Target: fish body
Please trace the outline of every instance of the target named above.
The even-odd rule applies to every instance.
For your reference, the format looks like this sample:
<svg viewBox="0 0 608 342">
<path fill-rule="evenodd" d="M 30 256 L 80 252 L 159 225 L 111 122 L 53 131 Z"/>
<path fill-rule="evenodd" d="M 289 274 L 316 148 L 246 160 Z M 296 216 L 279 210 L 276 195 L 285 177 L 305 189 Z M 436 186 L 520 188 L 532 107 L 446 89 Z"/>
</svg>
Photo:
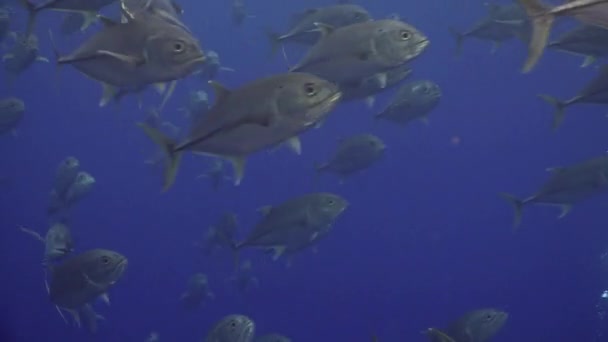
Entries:
<svg viewBox="0 0 608 342">
<path fill-rule="evenodd" d="M 435 83 L 429 80 L 421 80 L 407 83 L 400 87 L 386 109 L 376 115 L 376 119 L 381 119 L 393 122 L 401 125 L 405 125 L 415 120 L 428 121 L 428 116 L 432 110 L 436 108 L 439 103 L 442 96 L 441 88 Z"/>
<path fill-rule="evenodd" d="M 513 205 L 515 212 L 514 227 L 516 228 L 521 222 L 522 210 L 525 205 L 532 204 L 541 204 L 561 207 L 561 211 L 560 218 L 566 215 L 574 204 L 592 196 L 608 192 L 608 156 L 602 156 L 566 167 L 560 167 L 548 169 L 551 173 L 550 178 L 532 195 L 522 200 L 508 194 L 501 195 Z"/>
<path fill-rule="evenodd" d="M 24 101 L 20 99 L 15 97 L 10 97 L 6 98 L 0 99 L 0 135 L 9 132 L 13 132 L 22 120 L 25 112 L 25 106 Z"/>
<path fill-rule="evenodd" d="M 211 330 L 206 337 L 205 342 L 251 342 L 253 339 L 255 331 L 255 324 L 249 317 L 242 315 L 230 315 L 223 318 L 213 326 Z"/>
</svg>

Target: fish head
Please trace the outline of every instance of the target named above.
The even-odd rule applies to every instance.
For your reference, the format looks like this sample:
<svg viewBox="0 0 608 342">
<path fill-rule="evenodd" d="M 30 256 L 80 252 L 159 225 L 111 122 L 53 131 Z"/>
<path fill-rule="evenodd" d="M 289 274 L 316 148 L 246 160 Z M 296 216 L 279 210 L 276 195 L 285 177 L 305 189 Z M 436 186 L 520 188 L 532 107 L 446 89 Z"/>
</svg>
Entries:
<svg viewBox="0 0 608 342">
<path fill-rule="evenodd" d="M 198 41 L 192 34 L 180 26 L 176 25 L 166 24 L 159 33 L 148 38 L 146 45 L 145 52 L 148 59 L 151 63 L 157 67 L 159 72 L 173 79 L 183 78 L 189 75 L 195 71 L 205 62 L 206 57 L 202 50 Z"/>
<path fill-rule="evenodd" d="M 102 249 L 96 249 L 86 253 L 82 260 L 82 271 L 89 279 L 97 284 L 110 285 L 114 284 L 117 280 L 121 278 L 125 271 L 128 263 L 127 258 L 123 255 L 114 251 Z"/>
<path fill-rule="evenodd" d="M 367 134 L 365 137 L 365 143 L 368 147 L 371 150 L 377 153 L 381 153 L 386 150 L 386 145 L 380 138 L 376 136 L 371 134 Z"/>
<path fill-rule="evenodd" d="M 209 65 L 216 66 L 221 66 L 219 54 L 216 51 L 210 50 L 206 52 L 206 59 L 205 64 L 209 66 Z"/>
<path fill-rule="evenodd" d="M 78 173 L 74 182 L 79 185 L 85 187 L 92 187 L 96 182 L 95 178 L 90 174 L 86 172 L 82 171 Z"/>
<path fill-rule="evenodd" d="M 347 208 L 349 204 L 347 200 L 340 196 L 332 193 L 320 193 L 317 197 L 311 208 L 311 210 L 320 216 L 328 219 L 332 220 L 336 218 Z M 316 214 L 312 213 L 314 215 Z"/>
<path fill-rule="evenodd" d="M 65 170 L 69 170 L 76 169 L 80 167 L 79 160 L 73 156 L 69 156 L 62 160 L 58 168 L 60 171 Z"/>
<path fill-rule="evenodd" d="M 23 114 L 25 110 L 25 105 L 23 101 L 15 97 L 11 97 L 0 101 L 0 116 L 5 117 L 12 117 L 19 116 Z"/>
<path fill-rule="evenodd" d="M 467 330 L 471 332 L 471 334 L 477 340 L 483 341 L 488 340 L 498 332 L 505 324 L 508 318 L 508 313 L 494 309 L 482 309 L 474 312 L 467 323 Z"/>
<path fill-rule="evenodd" d="M 327 115 L 341 99 L 342 94 L 338 86 L 328 81 L 308 73 L 289 73 L 280 79 L 275 88 L 276 89 L 274 101 L 279 113 L 286 116 L 299 121 L 306 127 L 314 125 L 327 116 Z"/>
<path fill-rule="evenodd" d="M 375 56 L 383 63 L 388 66 L 399 66 L 417 57 L 429 46 L 430 42 L 428 38 L 421 32 L 411 25 L 400 21 L 388 19 L 384 20 L 379 20 L 376 29 L 376 33 L 373 39 L 373 45 L 375 49 Z"/>
<path fill-rule="evenodd" d="M 423 99 L 427 102 L 432 102 L 437 101 L 441 98 L 442 94 L 441 89 L 437 84 L 431 81 L 427 80 L 423 80 L 413 84 L 411 90 L 413 95 L 418 98 Z"/>
<path fill-rule="evenodd" d="M 211 338 L 212 341 L 227 341 L 244 342 L 249 341 L 253 338 L 255 330 L 255 324 L 251 319 L 243 315 L 229 315 L 216 324 L 211 333 L 210 333 L 215 339 Z"/>
</svg>

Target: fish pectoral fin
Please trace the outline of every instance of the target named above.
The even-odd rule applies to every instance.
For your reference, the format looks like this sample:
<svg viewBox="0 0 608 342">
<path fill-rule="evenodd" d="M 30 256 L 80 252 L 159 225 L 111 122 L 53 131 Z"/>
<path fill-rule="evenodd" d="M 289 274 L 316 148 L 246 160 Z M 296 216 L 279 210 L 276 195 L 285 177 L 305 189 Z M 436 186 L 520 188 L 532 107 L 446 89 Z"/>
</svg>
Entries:
<svg viewBox="0 0 608 342">
<path fill-rule="evenodd" d="M 246 159 L 243 157 L 232 157 L 228 159 L 231 163 L 233 167 L 234 171 L 234 185 L 236 186 L 240 185 L 241 182 L 244 176 L 244 172 L 246 163 Z"/>
<path fill-rule="evenodd" d="M 375 97 L 373 96 L 367 96 L 364 101 L 366 105 L 368 108 L 372 108 L 374 105 L 375 101 Z"/>
<path fill-rule="evenodd" d="M 81 273 L 87 283 L 95 288 L 101 289 L 104 287 L 99 284 L 95 282 L 91 279 L 90 278 L 86 273 L 83 272 Z"/>
<path fill-rule="evenodd" d="M 380 88 L 382 89 L 386 88 L 388 81 L 388 77 L 386 73 L 379 73 L 375 75 L 375 77 L 376 79 Z"/>
<path fill-rule="evenodd" d="M 299 155 L 301 155 L 302 151 L 301 142 L 298 136 L 294 136 L 286 141 L 287 146 L 296 154 Z"/>
<path fill-rule="evenodd" d="M 3 55 L 2 60 L 5 61 L 9 59 L 13 59 L 14 57 L 15 56 L 11 53 L 6 53 L 8 54 Z"/>
<path fill-rule="evenodd" d="M 100 296 L 100 297 L 105 304 L 109 306 L 111 305 L 109 296 L 107 292 L 106 292 L 104 293 Z"/>
<path fill-rule="evenodd" d="M 557 217 L 560 219 L 564 217 L 571 211 L 572 207 L 572 205 L 570 204 L 565 204 L 560 206 L 561 208 L 561 212 L 559 216 Z"/>
<path fill-rule="evenodd" d="M 106 50 L 99 50 L 95 53 L 100 56 L 105 56 L 112 57 L 119 60 L 132 65 L 133 66 L 139 66 L 143 65 L 146 61 L 145 58 L 120 54 L 118 53 Z"/>
<path fill-rule="evenodd" d="M 49 59 L 45 57 L 41 56 L 37 56 L 36 59 L 36 61 L 40 62 L 49 63 Z"/>
<path fill-rule="evenodd" d="M 311 242 L 316 240 L 319 235 L 319 232 L 315 232 L 310 236 L 309 241 Z"/>
<path fill-rule="evenodd" d="M 101 98 L 99 103 L 99 107 L 103 107 L 107 105 L 112 99 L 114 99 L 118 92 L 118 88 L 115 87 L 111 85 L 104 83 L 102 83 L 102 98 Z"/>
</svg>

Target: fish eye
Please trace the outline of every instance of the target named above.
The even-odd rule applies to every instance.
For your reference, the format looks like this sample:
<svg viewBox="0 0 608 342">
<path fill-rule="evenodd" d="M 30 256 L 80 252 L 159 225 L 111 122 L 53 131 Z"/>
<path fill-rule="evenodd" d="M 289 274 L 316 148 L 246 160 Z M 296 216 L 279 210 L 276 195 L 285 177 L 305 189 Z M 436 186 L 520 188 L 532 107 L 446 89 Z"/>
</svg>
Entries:
<svg viewBox="0 0 608 342">
<path fill-rule="evenodd" d="M 110 260 L 109 257 L 105 256 L 104 255 L 101 259 L 102 263 L 106 265 L 109 264 Z"/>
<path fill-rule="evenodd" d="M 403 40 L 408 40 L 412 37 L 411 36 L 410 32 L 406 31 L 402 31 L 400 34 L 400 38 Z"/>
<path fill-rule="evenodd" d="M 183 52 L 185 47 L 183 43 L 181 42 L 176 42 L 173 44 L 173 48 L 174 52 L 180 53 Z"/>
<path fill-rule="evenodd" d="M 317 93 L 316 88 L 315 90 L 314 84 L 310 83 L 307 83 L 304 88 L 307 96 L 311 97 L 316 95 Z"/>
<path fill-rule="evenodd" d="M 328 205 L 333 206 L 335 203 L 336 202 L 332 199 L 331 198 L 328 202 Z"/>
</svg>

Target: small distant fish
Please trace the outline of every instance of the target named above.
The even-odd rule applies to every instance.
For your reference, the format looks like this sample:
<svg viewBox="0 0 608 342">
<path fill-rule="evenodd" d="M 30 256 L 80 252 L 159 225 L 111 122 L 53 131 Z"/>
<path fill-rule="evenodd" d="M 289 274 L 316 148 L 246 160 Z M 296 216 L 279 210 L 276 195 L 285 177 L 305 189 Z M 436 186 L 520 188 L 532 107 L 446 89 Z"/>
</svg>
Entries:
<svg viewBox="0 0 608 342">
<path fill-rule="evenodd" d="M 216 79 L 219 72 L 222 71 L 235 72 L 236 70 L 232 68 L 222 66 L 219 55 L 216 51 L 210 50 L 206 52 L 206 60 L 202 66 L 200 73 L 203 78 L 207 80 L 212 80 Z"/>
<path fill-rule="evenodd" d="M 250 260 L 245 260 L 240 266 L 237 271 L 235 276 L 228 279 L 234 282 L 237 288 L 241 293 L 245 293 L 249 292 L 251 288 L 255 288 L 259 287 L 259 282 L 258 278 L 253 275 L 253 271 L 252 264 Z"/>
<path fill-rule="evenodd" d="M 563 123 L 565 115 L 565 109 L 572 105 L 579 103 L 602 104 L 608 104 L 608 65 L 605 65 L 600 68 L 598 75 L 594 78 L 576 95 L 565 101 L 559 100 L 551 96 L 543 94 L 537 95 L 543 100 L 551 105 L 555 108 L 552 127 L 555 131 Z"/>
<path fill-rule="evenodd" d="M 44 238 L 39 233 L 21 226 L 20 230 L 28 234 L 38 240 L 42 242 L 45 246 L 43 261 L 43 265 L 47 265 L 52 262 L 62 259 L 74 251 L 74 245 L 70 230 L 66 223 L 58 222 L 51 225 Z"/>
<path fill-rule="evenodd" d="M 465 314 L 450 324 L 445 330 L 441 330 L 433 328 L 428 329 L 426 333 L 431 342 L 488 342 L 502 329 L 508 318 L 508 313 L 491 308 L 489 309 L 481 309 L 472 311 Z"/>
<path fill-rule="evenodd" d="M 230 315 L 223 318 L 215 324 L 206 337 L 205 342 L 251 342 L 253 339 L 255 331 L 255 324 L 249 317 L 242 315 Z"/>
<path fill-rule="evenodd" d="M 223 181 L 230 181 L 231 179 L 229 176 L 225 175 L 225 169 L 224 165 L 225 165 L 224 161 L 219 159 L 213 159 L 207 171 L 202 174 L 197 176 L 197 179 L 206 178 L 210 180 L 213 190 L 216 191 L 220 188 L 219 187 Z"/>
<path fill-rule="evenodd" d="M 369 167 L 381 158 L 386 150 L 386 146 L 380 138 L 374 135 L 365 133 L 367 134 L 360 134 L 341 140 L 338 147 L 331 158 L 326 162 L 317 166 L 316 168 L 318 172 L 326 172 L 333 173 L 339 176 L 341 180 L 351 175 Z"/>
<path fill-rule="evenodd" d="M 238 225 L 236 213 L 224 213 L 214 225 L 208 228 L 207 232 L 202 241 L 195 244 L 197 246 L 202 250 L 204 254 L 208 256 L 213 254 L 218 250 L 225 249 L 230 250 L 232 244 L 236 237 Z"/>
<path fill-rule="evenodd" d="M 231 10 L 232 20 L 235 25 L 240 26 L 241 26 L 246 18 L 254 18 L 255 16 L 249 14 L 247 10 L 245 5 L 244 0 L 232 0 Z"/>
<path fill-rule="evenodd" d="M 309 45 L 315 44 L 321 36 L 317 28 L 316 23 L 322 23 L 334 28 L 338 28 L 358 23 L 366 22 L 372 20 L 371 16 L 367 10 L 360 6 L 352 4 L 339 4 L 321 7 L 308 9 L 302 12 L 294 14 L 292 17 L 290 27 L 285 34 L 279 34 L 272 32 L 267 32 L 271 43 L 273 54 L 278 48 L 280 43 L 287 42 L 291 42 Z"/>
<path fill-rule="evenodd" d="M 390 69 L 383 73 L 386 77 L 381 74 L 377 74 L 369 76 L 355 82 L 344 83 L 338 84 L 343 93 L 343 102 L 354 100 L 363 99 L 368 107 L 372 107 L 375 102 L 375 95 L 381 92 L 388 90 L 397 85 L 406 78 L 410 76 L 413 70 L 407 65 L 403 65 L 392 69 Z"/>
<path fill-rule="evenodd" d="M 74 181 L 70 186 L 64 196 L 60 197 L 56 192 L 51 192 L 51 198 L 48 210 L 48 214 L 54 214 L 60 211 L 67 210 L 89 194 L 93 188 L 96 182 L 95 178 L 87 172 L 80 171 L 77 175 Z"/>
<path fill-rule="evenodd" d="M 25 112 L 25 106 L 24 101 L 20 99 L 15 97 L 9 97 L 0 99 L 0 135 L 11 131 L 15 136 L 16 128 L 22 120 Z"/>
<path fill-rule="evenodd" d="M 216 296 L 209 289 L 208 279 L 206 275 L 201 273 L 197 273 L 190 278 L 188 282 L 188 287 L 186 291 L 181 295 L 180 299 L 185 308 L 189 309 L 193 309 L 197 308 L 202 304 L 204 300 L 213 298 Z"/>
<path fill-rule="evenodd" d="M 196 91 L 192 91 L 189 93 L 188 104 L 184 107 L 180 108 L 180 111 L 184 112 L 191 125 L 196 125 L 209 110 L 210 108 L 210 103 L 208 94 L 203 90 L 198 90 Z"/>
<path fill-rule="evenodd" d="M 517 3 L 502 5 L 490 3 L 486 5 L 488 11 L 488 15 L 475 24 L 472 28 L 462 33 L 453 28 L 449 28 L 456 41 L 456 53 L 460 54 L 464 40 L 469 37 L 492 42 L 494 46 L 491 52 L 495 52 L 501 44 L 514 38 L 518 38 L 527 43 L 531 30 L 531 26 L 523 8 Z"/>
<path fill-rule="evenodd" d="M 348 201 L 338 195 L 330 193 L 310 193 L 292 198 L 276 206 L 266 206 L 259 209 L 263 217 L 254 227 L 244 240 L 233 245 L 238 262 L 238 251 L 248 247 L 261 248 L 266 250 L 270 249 L 274 251 L 273 259 L 277 259 L 282 255 L 292 246 L 299 245 L 304 241 L 313 241 L 319 236 L 330 230 L 334 223 L 348 206 Z"/>
<path fill-rule="evenodd" d="M 519 3 L 523 6 L 533 25 L 533 31 L 528 48 L 528 56 L 522 70 L 525 73 L 531 71 L 538 62 L 544 52 L 555 18 L 559 16 L 571 16 L 586 24 L 598 26 L 608 29 L 608 0 L 568 0 L 566 3 L 553 7 L 544 4 L 539 0 L 519 0 Z"/>
<path fill-rule="evenodd" d="M 160 342 L 160 335 L 156 332 L 151 332 L 148 337 L 145 341 L 146 342 Z"/>
<path fill-rule="evenodd" d="M 429 80 L 421 80 L 407 83 L 400 87 L 397 91 L 387 108 L 376 115 L 376 119 L 382 119 L 402 125 L 406 125 L 415 120 L 420 120 L 428 124 L 428 116 L 432 110 L 436 108 L 439 103 L 442 96 L 441 88 L 435 83 Z"/>
<path fill-rule="evenodd" d="M 544 183 L 536 193 L 522 200 L 512 195 L 503 192 L 501 196 L 511 203 L 514 209 L 514 220 L 513 227 L 516 228 L 520 225 L 523 207 L 529 204 L 537 204 L 558 206 L 562 209 L 559 218 L 564 217 L 571 209 L 573 204 L 582 200 L 598 194 L 608 192 L 608 154 L 603 156 L 591 159 L 566 167 L 556 167 L 547 169 L 551 174 L 550 178 Z"/>
<path fill-rule="evenodd" d="M 9 75 L 9 84 L 13 82 L 15 78 L 29 68 L 36 61 L 49 63 L 48 59 L 39 55 L 38 38 L 34 35 L 25 36 L 26 34 L 13 32 L 8 35 L 13 39 L 14 43 L 10 50 L 2 57 L 4 64 L 4 68 Z"/>
<path fill-rule="evenodd" d="M 55 177 L 52 190 L 57 198 L 64 198 L 71 185 L 73 184 L 80 170 L 80 163 L 78 159 L 72 156 L 67 156 L 69 157 L 64 158 L 57 167 L 55 174 Z"/>
</svg>

